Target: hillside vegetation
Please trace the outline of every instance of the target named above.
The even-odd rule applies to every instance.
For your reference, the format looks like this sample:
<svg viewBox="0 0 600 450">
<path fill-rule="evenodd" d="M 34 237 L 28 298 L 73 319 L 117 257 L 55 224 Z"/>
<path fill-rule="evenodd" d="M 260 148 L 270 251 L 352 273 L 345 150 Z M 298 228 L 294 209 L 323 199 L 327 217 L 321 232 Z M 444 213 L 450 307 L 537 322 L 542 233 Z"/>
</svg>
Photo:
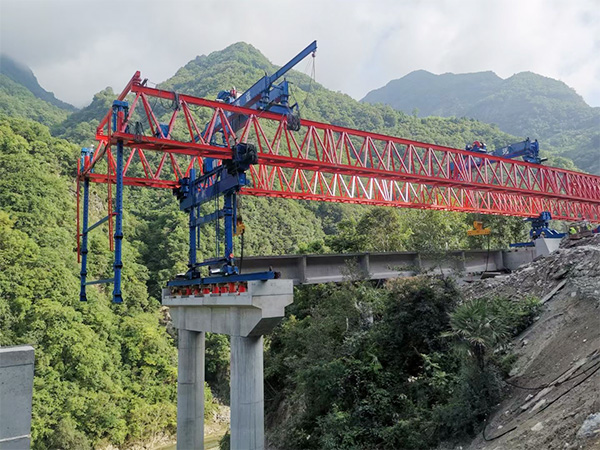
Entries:
<svg viewBox="0 0 600 450">
<path fill-rule="evenodd" d="M 542 147 L 571 158 L 580 169 L 600 174 L 600 108 L 593 108 L 587 105 L 581 96 L 563 82 L 529 72 L 518 73 L 504 80 L 492 72 L 435 75 L 423 70 L 411 73 L 400 79 L 392 80 L 384 87 L 371 91 L 364 97 L 363 102 L 387 104 L 398 110 L 408 113 L 418 111 L 419 116 L 471 117 L 484 122 L 496 124 L 503 131 L 523 139 L 527 137 L 540 140 Z"/>
<path fill-rule="evenodd" d="M 125 191 L 124 305 L 110 305 L 111 287 L 95 286 L 88 288 L 89 303 L 79 303 L 79 270 L 75 251 L 75 171 L 81 145 L 92 145 L 96 126 L 115 98 L 111 88 L 96 94 L 90 106 L 70 113 L 37 97 L 30 89 L 0 74 L 0 345 L 33 344 L 36 349 L 36 363 L 32 436 L 34 449 L 91 449 L 111 444 L 126 448 L 175 431 L 176 348 L 172 337 L 166 331 L 160 307 L 160 289 L 169 278 L 186 269 L 188 224 L 170 191 L 130 188 Z M 411 211 L 265 198 L 242 198 L 242 211 L 246 223 L 245 254 L 281 254 L 297 252 L 412 250 L 435 252 L 447 249 L 486 247 L 486 241 L 464 235 L 476 215 L 415 210 Z M 316 354 L 302 356 L 310 335 L 293 337 L 305 327 L 312 332 L 319 330 L 318 320 L 308 319 L 310 307 L 332 321 L 331 339 L 324 344 L 330 356 L 343 349 L 344 360 L 331 363 L 345 372 L 344 364 L 361 365 L 366 357 L 359 348 L 382 345 L 379 336 L 363 333 L 360 319 L 353 311 L 348 331 L 342 328 L 348 316 L 334 305 L 340 295 L 350 295 L 344 302 L 354 302 L 363 295 L 372 296 L 378 333 L 393 333 L 400 294 L 358 286 L 337 293 L 333 286 L 299 294 L 299 304 L 273 342 L 271 357 L 269 378 L 284 395 L 271 404 L 272 408 L 296 405 L 291 390 L 310 400 L 305 383 L 307 373 L 327 361 Z M 472 119 L 418 118 L 387 106 L 362 104 L 342 94 L 329 91 L 303 74 L 293 73 L 289 76 L 303 117 L 457 147 L 477 138 L 497 146 L 515 138 L 494 127 Z M 274 67 L 256 48 L 240 43 L 191 61 L 160 87 L 210 97 L 234 84 L 241 91 Z M 328 439 L 339 447 L 338 437 L 323 435 L 328 429 L 341 431 L 326 424 L 336 420 L 356 435 L 356 446 L 375 434 L 360 429 L 364 415 L 345 393 L 333 392 L 330 405 L 301 418 L 308 426 L 286 422 L 285 427 L 301 448 L 297 437 L 321 429 L 310 443 L 313 449 Z M 366 404 L 373 395 L 393 395 L 393 408 L 413 404 L 402 420 L 431 420 L 427 405 L 449 406 L 450 392 L 442 388 L 438 399 L 420 400 L 409 393 L 411 384 L 393 387 L 388 368 L 403 364 L 391 356 L 380 370 L 376 364 L 365 368 L 371 384 L 355 398 Z M 207 418 L 213 409 L 212 393 L 227 402 L 228 344 L 221 336 L 208 336 L 207 351 L 212 357 L 207 367 Z M 113 257 L 109 251 L 106 225 L 91 234 L 88 278 L 109 278 Z M 438 339 L 438 330 L 450 331 L 446 307 L 439 310 L 442 326 L 420 333 L 433 343 L 418 349 L 433 362 L 424 369 L 425 357 L 411 355 L 418 363 L 404 374 L 419 377 L 438 363 L 434 352 L 450 350 L 450 344 Z M 490 246 L 501 246 L 525 237 L 521 219 L 491 216 L 485 220 L 494 230 Z M 95 184 L 91 191 L 91 222 L 106 215 L 106 188 Z M 391 409 L 385 423 L 372 423 L 377 439 L 404 434 L 407 424 L 385 431 L 399 416 Z M 209 230 L 201 242 L 199 258 L 213 255 L 214 232 Z M 287 367 L 284 356 L 289 351 L 306 364 L 304 368 Z M 437 284 L 432 288 L 444 298 L 454 295 L 452 285 Z M 453 360 L 452 384 L 459 378 L 459 360 Z M 555 158 L 553 163 L 572 168 L 570 160 Z M 356 339 L 356 347 L 345 347 L 347 336 Z M 315 304 L 319 297 L 331 298 L 321 307 Z M 373 350 L 376 358 L 388 357 Z M 429 436 L 432 443 L 441 435 Z"/>
<path fill-rule="evenodd" d="M 510 354 L 503 349 L 509 338 L 527 326 L 537 308 L 536 300 L 512 304 L 504 298 L 482 298 L 462 303 L 461 295 L 451 280 L 419 277 L 405 280 L 391 280 L 381 289 L 364 282 L 349 280 L 340 287 L 323 285 L 303 288 L 296 292 L 294 304 L 287 308 L 286 319 L 268 340 L 268 350 L 265 357 L 266 395 L 270 426 L 270 439 L 277 450 L 431 449 L 442 441 L 458 442 L 479 431 L 483 420 L 502 396 L 502 376 L 510 364 Z"/>
<path fill-rule="evenodd" d="M 61 123 L 66 120 L 68 116 L 68 112 L 34 96 L 27 88 L 4 75 L 0 73 L 0 112 L 11 117 L 20 117 L 30 119 L 50 127 L 54 126 Z"/>
<path fill-rule="evenodd" d="M 56 98 L 52 92 L 48 92 L 40 86 L 37 79 L 30 68 L 18 62 L 6 55 L 0 53 L 0 74 L 4 75 L 21 85 L 31 92 L 35 97 L 61 109 L 71 112 L 76 110 L 75 107 Z"/>
</svg>

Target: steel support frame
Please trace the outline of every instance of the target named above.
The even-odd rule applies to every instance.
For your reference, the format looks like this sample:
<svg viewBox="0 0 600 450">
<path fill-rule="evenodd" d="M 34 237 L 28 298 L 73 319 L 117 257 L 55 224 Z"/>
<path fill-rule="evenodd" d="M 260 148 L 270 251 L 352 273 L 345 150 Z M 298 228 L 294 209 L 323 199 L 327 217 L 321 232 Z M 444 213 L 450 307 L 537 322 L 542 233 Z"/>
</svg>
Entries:
<svg viewBox="0 0 600 450">
<path fill-rule="evenodd" d="M 122 141 L 118 139 L 117 144 L 116 178 L 115 179 L 116 188 L 115 199 L 115 220 L 114 241 L 115 243 L 114 275 L 113 303 L 122 303 L 123 299 L 121 290 L 122 268 L 123 267 L 122 256 L 123 226 L 123 191 L 124 187 L 123 178 L 123 160 L 124 150 Z"/>
</svg>

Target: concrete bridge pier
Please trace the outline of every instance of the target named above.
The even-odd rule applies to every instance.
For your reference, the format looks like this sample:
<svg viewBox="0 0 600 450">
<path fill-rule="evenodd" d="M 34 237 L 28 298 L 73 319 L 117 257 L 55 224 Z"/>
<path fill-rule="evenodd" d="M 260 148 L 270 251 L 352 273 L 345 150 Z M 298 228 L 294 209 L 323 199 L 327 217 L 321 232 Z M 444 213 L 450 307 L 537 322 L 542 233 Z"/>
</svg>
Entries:
<svg viewBox="0 0 600 450">
<path fill-rule="evenodd" d="M 177 443 L 178 449 L 204 449 L 204 391 L 205 369 L 205 333 L 180 329 L 178 333 L 178 375 L 177 398 Z"/>
<path fill-rule="evenodd" d="M 173 295 L 169 289 L 163 290 L 163 305 L 169 306 L 174 325 L 179 331 L 177 450 L 204 449 L 203 428 L 204 400 L 205 332 L 231 335 L 231 450 L 264 450 L 264 410 L 263 335 L 272 331 L 284 316 L 286 306 L 293 302 L 293 280 L 249 281 L 246 292 L 188 295 Z"/>
<path fill-rule="evenodd" d="M 230 398 L 231 412 L 231 449 L 241 449 L 264 450 L 264 393 L 263 360 L 263 336 L 251 337 L 231 336 L 231 394 Z"/>
</svg>

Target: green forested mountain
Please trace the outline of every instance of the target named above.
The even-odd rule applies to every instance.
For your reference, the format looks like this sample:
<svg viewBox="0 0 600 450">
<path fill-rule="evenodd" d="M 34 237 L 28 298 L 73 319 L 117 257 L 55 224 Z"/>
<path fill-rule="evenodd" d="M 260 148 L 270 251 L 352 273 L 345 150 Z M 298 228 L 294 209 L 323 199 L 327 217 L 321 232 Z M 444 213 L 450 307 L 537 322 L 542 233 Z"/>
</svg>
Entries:
<svg viewBox="0 0 600 450">
<path fill-rule="evenodd" d="M 22 85 L 14 81 L 5 75 L 0 73 L 0 114 L 4 114 L 8 116 L 27 118 L 51 127 L 63 122 L 68 116 L 68 112 L 36 97 L 32 92 Z"/>
<path fill-rule="evenodd" d="M 0 345 L 31 343 L 37 348 L 33 420 L 33 448 L 38 449 L 86 449 L 114 444 L 124 448 L 174 431 L 175 405 L 176 349 L 164 326 L 165 316 L 159 305 L 160 289 L 169 278 L 186 268 L 188 222 L 170 191 L 131 188 L 125 191 L 124 305 L 110 305 L 110 287 L 94 286 L 88 289 L 89 302 L 80 304 L 75 242 L 75 169 L 81 145 L 92 145 L 97 124 L 115 97 L 111 88 L 96 94 L 90 106 L 70 113 L 35 96 L 29 89 L 0 74 Z M 403 210 L 262 198 L 242 198 L 242 212 L 246 221 L 245 254 L 282 254 L 303 251 L 369 251 L 415 249 L 432 252 L 453 248 L 482 247 L 485 242 L 465 235 L 474 215 L 416 210 Z M 307 291 L 295 311 L 297 322 L 292 317 L 274 340 L 269 357 L 269 378 L 276 387 L 284 384 L 286 397 L 295 385 L 303 397 L 270 400 L 275 404 L 299 406 L 314 393 L 304 381 L 333 354 L 343 359 L 329 362 L 341 377 L 343 364 L 364 365 L 364 356 L 373 354 L 395 367 L 399 362 L 381 352 L 382 338 L 393 332 L 397 294 L 376 293 L 358 286 L 359 291 Z M 299 72 L 290 74 L 294 97 L 300 103 L 302 117 L 457 147 L 481 137 L 492 146 L 516 139 L 493 126 L 471 119 L 430 117 L 420 118 L 383 105 L 362 104 L 345 95 L 330 91 Z M 242 91 L 274 66 L 251 45 L 240 43 L 191 61 L 160 87 L 210 97 L 233 84 Z M 339 402 L 335 409 L 320 409 L 314 417 L 300 416 L 308 425 L 285 421 L 285 429 L 298 438 L 316 431 L 310 448 L 318 448 L 322 442 L 337 442 L 338 437 L 321 433 L 336 421 L 356 432 L 363 417 L 351 400 L 391 389 L 392 372 L 380 371 L 376 363 L 364 369 L 373 382 L 359 396 L 335 395 L 329 398 Z M 207 352 L 215 357 L 207 367 L 207 415 L 212 407 L 211 389 L 225 402 L 227 397 L 220 390 L 227 375 L 227 344 L 214 335 L 207 339 Z M 109 251 L 106 225 L 90 236 L 89 279 L 109 278 L 113 257 Z M 349 330 L 345 313 L 339 309 L 364 294 L 370 295 L 381 326 L 376 328 L 381 335 L 364 333 L 353 309 Z M 494 230 L 491 246 L 500 246 L 522 238 L 524 229 L 521 219 L 501 217 L 485 218 Z M 426 376 L 426 383 L 435 383 L 446 367 L 438 365 L 439 351 L 449 350 L 447 344 L 433 343 L 416 347 L 431 360 L 429 375 L 417 370 L 413 376 Z M 314 354 L 306 360 L 298 356 L 309 347 L 310 336 L 320 331 L 309 310 L 326 318 L 326 354 Z M 106 216 L 106 187 L 94 185 L 91 192 L 91 221 Z M 428 415 L 417 397 L 406 398 L 417 406 L 405 420 L 420 420 Z M 211 255 L 215 232 L 209 230 L 201 243 L 200 257 Z M 450 389 L 432 390 L 439 397 L 440 415 L 450 396 Z M 431 333 L 449 329 L 446 310 L 437 306 L 442 324 Z M 376 424 L 378 439 L 385 439 L 386 433 L 403 433 L 401 429 L 385 431 L 386 424 Z M 312 304 L 322 295 L 331 299 L 321 311 Z M 393 389 L 395 398 L 407 396 L 407 384 Z M 571 161 L 556 157 L 552 163 L 573 168 Z M 448 385 L 454 387 L 459 375 L 455 365 Z M 453 289 L 445 286 L 433 289 L 443 297 Z M 433 335 L 421 330 L 424 339 L 433 339 Z M 287 352 L 298 358 L 285 361 Z M 349 335 L 356 344 L 345 345 Z M 301 448 L 300 439 L 296 439 L 294 448 Z M 341 304 L 336 300 L 348 293 Z"/>
<path fill-rule="evenodd" d="M 522 139 L 526 137 L 540 140 L 542 147 L 571 158 L 580 169 L 600 174 L 600 108 L 593 108 L 586 104 L 582 97 L 563 82 L 528 72 L 518 73 L 504 80 L 491 72 L 435 75 L 426 71 L 420 70 L 411 73 L 400 79 L 390 81 L 386 86 L 369 92 L 362 101 L 368 103 L 379 103 L 386 104 L 406 113 L 417 111 L 420 116 L 471 117 L 484 122 L 496 124 L 502 130 Z"/>
<path fill-rule="evenodd" d="M 61 109 L 71 112 L 76 110 L 75 107 L 56 98 L 52 92 L 48 92 L 40 86 L 37 79 L 29 67 L 24 65 L 4 54 L 0 54 L 0 74 L 4 75 L 29 90 L 35 97 Z"/>
<path fill-rule="evenodd" d="M 32 344 L 35 348 L 36 364 L 34 386 L 32 438 L 34 449 L 87 449 L 111 442 L 115 444 L 147 440 L 152 430 L 173 431 L 175 422 L 176 352 L 164 327 L 159 324 L 158 302 L 148 296 L 146 285 L 148 271 L 140 262 L 135 242 L 125 243 L 127 304 L 119 308 L 110 304 L 109 288 L 91 289 L 89 302 L 81 303 L 77 297 L 79 268 L 74 250 L 73 226 L 75 217 L 74 178 L 79 148 L 63 140 L 52 137 L 45 126 L 22 119 L 0 118 L 0 345 Z M 112 266 L 105 233 L 92 235 L 94 275 L 107 275 Z"/>
</svg>

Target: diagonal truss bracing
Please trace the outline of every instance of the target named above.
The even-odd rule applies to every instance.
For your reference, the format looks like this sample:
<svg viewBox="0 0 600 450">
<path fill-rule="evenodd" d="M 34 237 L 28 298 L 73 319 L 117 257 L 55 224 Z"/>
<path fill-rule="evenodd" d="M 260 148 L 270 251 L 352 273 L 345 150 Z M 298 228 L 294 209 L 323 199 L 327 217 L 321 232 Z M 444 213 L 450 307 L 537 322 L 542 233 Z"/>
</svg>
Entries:
<svg viewBox="0 0 600 450">
<path fill-rule="evenodd" d="M 91 161 L 87 164 L 82 176 L 96 182 L 114 182 L 116 166 L 112 148 L 120 139 L 128 149 L 123 170 L 125 185 L 165 188 L 176 187 L 179 179 L 187 175 L 192 167 L 202 170 L 201 159 L 207 157 L 222 159 L 231 158 L 230 146 L 237 142 L 254 143 L 259 151 L 259 164 L 251 168 L 249 175 L 253 185 L 243 190 L 244 194 L 274 197 L 472 212 L 532 217 L 549 210 L 555 219 L 578 220 L 582 217 L 600 221 L 600 177 L 573 171 L 539 165 L 306 120 L 302 120 L 300 131 L 290 131 L 283 116 L 148 87 L 142 83 L 138 72 L 118 98 L 131 100 L 128 116 L 119 121 L 116 131 L 110 130 L 110 111 L 97 129 L 98 146 Z"/>
</svg>

